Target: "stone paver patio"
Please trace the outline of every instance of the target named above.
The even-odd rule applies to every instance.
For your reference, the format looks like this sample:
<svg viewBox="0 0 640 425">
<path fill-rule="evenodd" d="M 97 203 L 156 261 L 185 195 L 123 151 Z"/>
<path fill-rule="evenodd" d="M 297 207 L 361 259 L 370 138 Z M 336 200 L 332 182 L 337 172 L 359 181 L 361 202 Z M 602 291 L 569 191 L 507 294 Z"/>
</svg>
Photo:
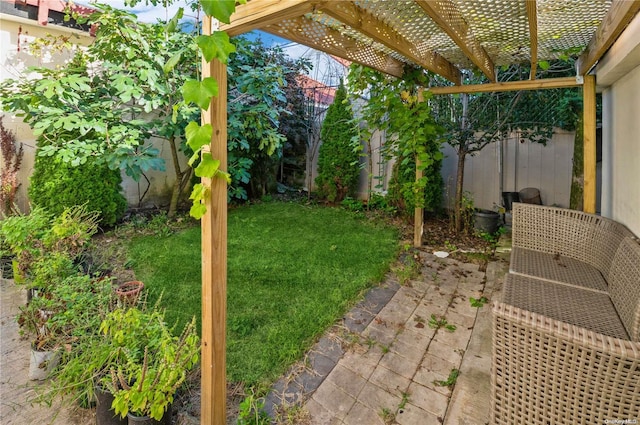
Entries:
<svg viewBox="0 0 640 425">
<path fill-rule="evenodd" d="M 478 266 L 421 252 L 422 271 L 419 277 L 402 285 L 392 276 L 381 286 L 370 291 L 362 302 L 316 344 L 302 364 L 295 367 L 277 383 L 267 398 L 267 407 L 273 412 L 282 411 L 293 405 L 303 405 L 312 424 L 322 425 L 339 424 L 352 425 L 398 424 L 402 425 L 485 424 L 489 422 L 491 345 L 490 300 L 498 295 L 507 266 L 505 261 L 490 262 L 484 272 Z M 488 301 L 483 307 L 473 307 L 469 299 L 486 297 Z"/>
</svg>

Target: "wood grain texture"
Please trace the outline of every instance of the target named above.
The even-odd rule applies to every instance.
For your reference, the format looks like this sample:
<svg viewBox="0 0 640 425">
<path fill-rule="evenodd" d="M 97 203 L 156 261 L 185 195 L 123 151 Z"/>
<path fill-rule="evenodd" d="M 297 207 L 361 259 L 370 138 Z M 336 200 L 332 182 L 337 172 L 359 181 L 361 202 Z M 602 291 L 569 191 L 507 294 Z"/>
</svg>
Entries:
<svg viewBox="0 0 640 425">
<path fill-rule="evenodd" d="M 226 425 L 226 321 L 227 253 L 227 184 L 225 179 L 216 177 L 212 179 L 202 179 L 202 183 L 210 189 L 210 195 L 205 198 L 207 213 L 201 218 L 202 292 L 202 340 L 201 363 L 201 424 L 210 425 Z M 213 77 L 218 83 L 219 91 L 218 96 L 213 98 L 209 109 L 202 114 L 202 124 L 210 123 L 214 128 L 210 149 L 213 158 L 221 160 L 220 170 L 227 171 L 227 66 L 216 59 L 208 63 L 203 61 L 202 78 Z M 212 30 L 211 17 L 204 20 L 203 30 L 205 34 L 210 34 Z"/>
</svg>

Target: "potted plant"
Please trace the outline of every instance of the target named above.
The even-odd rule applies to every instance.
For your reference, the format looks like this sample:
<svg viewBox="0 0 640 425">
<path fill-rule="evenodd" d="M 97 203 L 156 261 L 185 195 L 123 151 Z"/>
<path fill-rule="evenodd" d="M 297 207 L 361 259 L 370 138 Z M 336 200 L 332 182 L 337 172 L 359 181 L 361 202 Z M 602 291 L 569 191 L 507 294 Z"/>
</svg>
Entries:
<svg viewBox="0 0 640 425">
<path fill-rule="evenodd" d="M 89 275 L 76 274 L 60 279 L 56 284 L 36 297 L 32 298 L 31 302 L 22 308 L 18 318 L 24 332 L 34 335 L 32 359 L 36 361 L 32 366 L 30 377 L 34 379 L 43 379 L 47 377 L 50 370 L 43 370 L 41 357 L 45 357 L 49 364 L 58 362 L 49 360 L 45 354 L 39 354 L 40 351 L 57 353 L 53 358 L 57 360 L 60 356 L 60 351 L 71 352 L 85 338 L 98 334 L 101 320 L 109 309 L 111 292 L 111 281 L 103 279 L 92 279 Z M 62 362 L 66 361 L 65 355 Z"/>
<path fill-rule="evenodd" d="M 64 257 L 73 263 L 82 252 L 91 237 L 97 230 L 97 213 L 88 212 L 85 206 L 78 206 L 65 209 L 61 215 L 52 218 L 43 208 L 34 208 L 29 215 L 21 215 L 9 217 L 0 222 L 0 236 L 2 243 L 14 257 L 13 268 L 15 283 L 31 284 L 34 279 L 33 274 L 38 272 L 33 268 L 39 265 L 42 270 L 50 266 L 42 262 L 53 261 L 49 256 L 54 256 L 57 261 Z M 35 286 L 49 286 L 45 275 Z"/>
<path fill-rule="evenodd" d="M 23 334 L 27 333 L 33 336 L 33 340 L 31 344 L 29 375 L 29 379 L 34 380 L 43 380 L 47 378 L 52 370 L 56 367 L 60 357 L 60 347 L 48 323 L 49 320 L 54 313 L 54 303 L 49 299 L 45 297 L 39 297 L 25 306 L 20 308 L 18 319 Z"/>
<path fill-rule="evenodd" d="M 151 423 L 159 423 L 166 414 L 173 400 L 174 394 L 186 378 L 188 371 L 198 362 L 200 349 L 199 339 L 195 329 L 195 318 L 187 325 L 179 336 L 174 336 L 164 320 L 164 314 L 158 310 L 143 311 L 135 307 L 125 309 L 117 309 L 111 312 L 102 323 L 101 330 L 112 345 L 116 353 L 108 369 L 108 374 L 101 379 L 101 384 L 114 394 L 113 407 L 116 413 L 123 417 L 127 416 L 130 424 Z"/>
</svg>

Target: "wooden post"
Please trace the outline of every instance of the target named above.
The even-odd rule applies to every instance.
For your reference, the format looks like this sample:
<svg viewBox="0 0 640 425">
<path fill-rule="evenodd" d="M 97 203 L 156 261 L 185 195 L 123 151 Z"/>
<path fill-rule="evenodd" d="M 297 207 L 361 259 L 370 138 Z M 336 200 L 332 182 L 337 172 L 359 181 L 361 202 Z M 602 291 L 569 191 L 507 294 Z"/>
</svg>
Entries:
<svg viewBox="0 0 640 425">
<path fill-rule="evenodd" d="M 424 208 L 416 206 L 414 210 L 414 247 L 417 248 L 421 247 L 422 243 L 422 239 L 424 223 Z M 416 156 L 416 182 L 423 178 L 423 172 L 421 169 L 421 162 Z M 418 102 L 424 102 L 424 89 L 419 87 L 418 92 Z M 422 190 L 422 195 L 424 198 L 424 193 Z"/>
<path fill-rule="evenodd" d="M 420 207 L 415 207 L 414 212 L 414 247 L 418 248 L 422 246 L 422 238 L 424 222 L 424 208 Z M 421 164 L 420 160 L 416 158 L 416 182 L 423 178 L 423 173 L 420 168 Z"/>
<path fill-rule="evenodd" d="M 212 179 L 202 179 L 202 183 L 210 190 L 210 196 L 206 197 L 205 203 L 207 210 L 201 221 L 202 289 L 202 338 L 201 361 L 201 424 L 208 425 L 226 425 L 226 313 L 227 259 L 227 184 L 223 178 L 216 177 Z M 208 111 L 203 111 L 202 124 L 210 123 L 213 127 L 213 134 L 210 149 L 213 158 L 221 161 L 220 169 L 227 172 L 227 66 L 215 59 L 208 63 L 203 60 L 202 77 L 213 77 L 218 83 L 219 95 L 213 98 Z M 212 18 L 206 17 L 203 24 L 203 33 L 209 35 L 212 31 Z"/>
<path fill-rule="evenodd" d="M 584 148 L 584 178 L 583 201 L 583 211 L 589 213 L 596 213 L 596 89 L 595 76 L 591 75 L 585 75 L 583 87 L 583 125 L 584 132 L 583 136 Z"/>
</svg>

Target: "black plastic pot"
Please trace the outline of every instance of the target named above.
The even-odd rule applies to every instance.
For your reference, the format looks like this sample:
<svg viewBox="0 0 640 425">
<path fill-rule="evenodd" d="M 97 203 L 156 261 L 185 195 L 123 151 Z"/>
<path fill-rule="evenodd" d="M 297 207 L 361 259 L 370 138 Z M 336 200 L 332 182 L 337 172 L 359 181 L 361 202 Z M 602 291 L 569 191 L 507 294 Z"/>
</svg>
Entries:
<svg viewBox="0 0 640 425">
<path fill-rule="evenodd" d="M 128 421 L 127 418 L 122 418 L 114 412 L 111 406 L 114 398 L 111 393 L 100 388 L 96 388 L 96 425 L 127 425 Z"/>
<path fill-rule="evenodd" d="M 520 201 L 523 203 L 542 205 L 540 193 L 540 189 L 530 187 L 520 190 L 519 195 Z"/>
<path fill-rule="evenodd" d="M 152 418 L 148 416 L 137 416 L 130 413 L 127 416 L 128 421 L 128 425 L 171 425 L 172 410 L 172 406 L 173 405 L 169 404 L 161 420 L 159 421 Z"/>
<path fill-rule="evenodd" d="M 511 211 L 512 209 L 512 205 L 514 202 L 518 202 L 520 201 L 519 194 L 518 192 L 502 192 L 503 204 L 504 207 L 506 211 Z"/>
<path fill-rule="evenodd" d="M 474 213 L 474 228 L 478 231 L 493 234 L 497 231 L 500 225 L 500 214 L 494 211 L 489 210 L 477 209 Z"/>
<path fill-rule="evenodd" d="M 150 416 L 137 416 L 130 414 L 127 415 L 128 421 L 128 425 L 163 425 L 165 421 L 158 421 L 149 417 Z"/>
</svg>

